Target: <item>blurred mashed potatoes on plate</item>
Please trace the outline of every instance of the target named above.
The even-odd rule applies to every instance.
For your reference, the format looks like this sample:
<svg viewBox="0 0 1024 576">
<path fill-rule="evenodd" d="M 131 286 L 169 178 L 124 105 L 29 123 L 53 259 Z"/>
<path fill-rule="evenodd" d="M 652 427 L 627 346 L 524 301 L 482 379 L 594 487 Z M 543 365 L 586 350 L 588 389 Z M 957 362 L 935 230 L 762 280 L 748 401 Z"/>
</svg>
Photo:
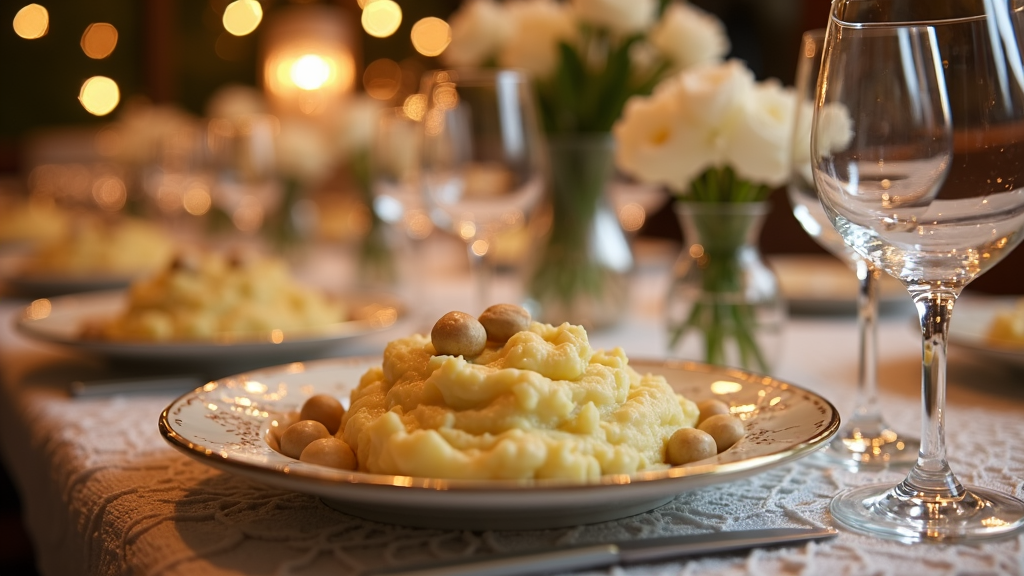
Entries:
<svg viewBox="0 0 1024 576">
<path fill-rule="evenodd" d="M 178 256 L 157 275 L 136 282 L 129 288 L 127 308 L 114 319 L 93 322 L 86 328 L 84 337 L 120 341 L 223 341 L 265 339 L 276 330 L 282 334 L 325 328 L 346 319 L 345 307 L 318 290 L 302 285 L 293 279 L 286 263 L 279 259 L 254 255 L 226 255 L 218 253 L 191 253 Z"/>
<path fill-rule="evenodd" d="M 583 327 L 567 324 L 556 327 L 532 321 L 528 329 L 515 334 L 501 347 L 492 344 L 470 361 L 461 356 L 437 355 L 429 336 L 414 335 L 392 341 L 385 349 L 382 365 L 366 372 L 355 390 L 338 434 L 357 453 L 359 470 L 371 473 L 455 479 L 560 479 L 587 481 L 608 474 L 630 474 L 645 470 L 665 468 L 665 444 L 677 429 L 694 426 L 700 412 L 693 402 L 677 394 L 662 376 L 642 375 L 631 368 L 621 348 L 605 351 L 592 350 Z"/>
<path fill-rule="evenodd" d="M 988 330 L 987 338 L 991 343 L 1003 346 L 1024 347 L 1024 299 L 1019 299 L 1012 310 L 1005 311 L 997 313 L 993 318 Z"/>
<path fill-rule="evenodd" d="M 71 277 L 104 275 L 133 277 L 155 272 L 165 265 L 173 254 L 172 240 L 155 224 L 142 220 L 125 218 L 112 221 L 95 218 L 83 218 L 68 226 L 64 234 L 52 241 L 40 245 L 22 264 L 22 273 L 37 276 Z"/>
<path fill-rule="evenodd" d="M 64 211 L 41 202 L 17 201 L 5 201 L 0 204 L 0 244 L 34 244 L 42 242 L 52 242 L 60 238 L 68 223 L 68 216 Z"/>
</svg>

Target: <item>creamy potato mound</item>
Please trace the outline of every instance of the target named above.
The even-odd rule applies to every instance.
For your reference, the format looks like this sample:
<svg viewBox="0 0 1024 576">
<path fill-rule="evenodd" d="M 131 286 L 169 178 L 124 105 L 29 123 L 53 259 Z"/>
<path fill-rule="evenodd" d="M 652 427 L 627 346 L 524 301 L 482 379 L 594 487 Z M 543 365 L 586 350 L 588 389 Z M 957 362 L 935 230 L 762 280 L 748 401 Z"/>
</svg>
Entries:
<svg viewBox="0 0 1024 576">
<path fill-rule="evenodd" d="M 270 258 L 250 258 L 241 260 L 214 253 L 175 260 L 160 273 L 148 279 L 134 283 L 130 288 L 128 306 L 120 315 L 109 321 L 95 324 L 87 328 L 85 335 L 98 338 L 129 341 L 141 340 L 149 341 L 248 339 L 266 336 L 275 329 L 285 332 L 321 327 L 345 320 L 345 307 L 320 292 L 294 282 L 284 261 Z"/>
<path fill-rule="evenodd" d="M 385 349 L 382 366 L 366 372 L 355 390 L 337 435 L 356 451 L 360 470 L 374 473 L 427 477 L 473 479 L 549 479 L 592 480 L 604 474 L 628 473 L 665 467 L 665 445 L 676 429 L 694 426 L 699 413 L 695 403 L 675 393 L 662 376 L 637 374 L 619 347 L 607 352 L 592 350 L 583 327 L 566 324 L 556 327 L 533 321 L 528 330 L 517 333 L 501 348 L 490 347 L 471 361 L 459 356 L 437 356 L 429 338 L 418 334 L 391 342 Z"/>
<path fill-rule="evenodd" d="M 154 273 L 169 261 L 173 253 L 173 245 L 171 239 L 155 225 L 142 220 L 124 219 L 112 223 L 96 219 L 83 219 L 70 226 L 64 235 L 43 245 L 25 261 L 24 271 L 31 274 L 70 276 L 85 276 L 99 274 L 126 276 Z"/>
<path fill-rule="evenodd" d="M 998 344 L 1024 347 L 1024 299 L 1020 299 L 1016 304 L 1012 311 L 1004 312 L 997 314 L 993 319 L 988 331 L 988 339 Z"/>
</svg>

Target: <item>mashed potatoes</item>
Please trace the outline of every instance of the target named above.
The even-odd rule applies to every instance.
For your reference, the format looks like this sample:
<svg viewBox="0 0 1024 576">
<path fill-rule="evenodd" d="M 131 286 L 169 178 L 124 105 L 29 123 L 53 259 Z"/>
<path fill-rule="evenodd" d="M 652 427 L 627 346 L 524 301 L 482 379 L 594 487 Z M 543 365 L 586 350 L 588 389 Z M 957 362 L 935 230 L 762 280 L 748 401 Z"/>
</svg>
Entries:
<svg viewBox="0 0 1024 576">
<path fill-rule="evenodd" d="M 1020 299 L 1016 304 L 1013 310 L 1008 312 L 1002 312 L 994 316 L 988 332 L 988 339 L 992 342 L 1001 345 L 1017 346 L 1024 347 L 1024 299 Z"/>
<path fill-rule="evenodd" d="M 156 276 L 133 284 L 130 289 L 128 306 L 122 314 L 112 320 L 88 326 L 86 336 L 103 339 L 133 341 L 209 340 L 266 337 L 274 330 L 289 331 L 311 329 L 342 321 L 346 317 L 343 306 L 320 292 L 300 285 L 292 279 L 286 263 L 277 259 L 254 257 L 241 258 L 212 254 L 180 256 Z"/>
<path fill-rule="evenodd" d="M 566 324 L 557 327 L 533 322 L 527 330 L 515 334 L 501 348 L 491 345 L 471 362 L 460 356 L 437 355 L 428 337 L 416 335 L 390 342 L 385 351 L 381 368 L 369 369 L 351 395 L 351 403 L 337 435 L 356 451 L 359 470 L 374 473 L 443 478 L 488 479 L 547 479 L 591 480 L 605 474 L 628 473 L 664 467 L 666 442 L 677 429 L 695 425 L 699 411 L 693 402 L 676 394 L 662 376 L 641 375 L 627 365 L 628 360 L 620 348 L 607 352 L 592 350 L 583 327 Z"/>
<path fill-rule="evenodd" d="M 24 272 L 35 275 L 84 276 L 103 275 L 134 276 L 155 272 L 167 263 L 173 252 L 172 240 L 153 224 L 141 220 L 125 219 L 110 223 L 100 219 L 82 219 L 69 226 L 67 232 L 59 238 L 43 245 L 25 262 Z"/>
<path fill-rule="evenodd" d="M 26 201 L 10 202 L 0 201 L 0 244 L 9 243 L 26 243 L 31 244 L 57 241 L 68 225 L 68 215 L 58 208 L 49 206 L 39 202 L 34 203 Z"/>
</svg>

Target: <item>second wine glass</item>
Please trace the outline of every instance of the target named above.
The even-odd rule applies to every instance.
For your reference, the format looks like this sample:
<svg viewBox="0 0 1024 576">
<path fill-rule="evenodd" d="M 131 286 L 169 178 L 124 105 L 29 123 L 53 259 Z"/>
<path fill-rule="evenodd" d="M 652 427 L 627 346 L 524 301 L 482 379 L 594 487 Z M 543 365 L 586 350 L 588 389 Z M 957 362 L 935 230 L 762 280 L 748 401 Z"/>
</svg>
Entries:
<svg viewBox="0 0 1024 576">
<path fill-rule="evenodd" d="M 532 90 L 527 76 L 519 70 L 446 70 L 429 73 L 424 86 L 427 107 L 422 121 L 421 178 L 431 216 L 439 226 L 450 229 L 465 241 L 472 269 L 476 277 L 478 306 L 480 310 L 490 304 L 490 271 L 484 259 L 494 250 L 494 240 L 497 233 L 510 227 L 521 225 L 540 199 L 543 191 L 543 169 L 542 138 L 536 116 Z"/>
<path fill-rule="evenodd" d="M 814 102 L 825 34 L 823 29 L 806 31 L 802 38 L 795 85 L 798 101 L 794 124 L 792 173 L 786 188 L 794 215 L 806 232 L 820 245 L 850 266 L 856 273 L 859 283 L 857 302 L 858 328 L 859 332 L 857 390 L 856 401 L 837 436 L 821 454 L 853 470 L 875 470 L 889 466 L 909 465 L 916 461 L 920 442 L 895 432 L 884 418 L 878 401 L 877 384 L 877 347 L 878 287 L 881 271 L 844 242 L 828 220 L 814 187 L 810 158 L 810 136 Z"/>
</svg>

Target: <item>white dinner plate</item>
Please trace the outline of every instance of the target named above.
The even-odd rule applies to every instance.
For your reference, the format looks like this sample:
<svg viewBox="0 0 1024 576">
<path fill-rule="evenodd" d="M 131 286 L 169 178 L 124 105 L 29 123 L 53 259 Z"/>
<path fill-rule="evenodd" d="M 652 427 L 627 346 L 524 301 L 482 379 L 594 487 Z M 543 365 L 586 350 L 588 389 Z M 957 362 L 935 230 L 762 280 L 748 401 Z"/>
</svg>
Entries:
<svg viewBox="0 0 1024 576">
<path fill-rule="evenodd" d="M 855 272 L 844 263 L 832 256 L 823 254 L 778 254 L 769 257 L 769 263 L 779 279 L 780 288 L 791 312 L 798 314 L 856 314 L 859 285 Z M 879 284 L 879 309 L 885 314 L 914 310 L 912 301 L 905 287 L 889 275 L 883 273 Z"/>
<path fill-rule="evenodd" d="M 954 307 L 953 315 L 950 322 L 949 343 L 951 347 L 975 354 L 983 358 L 1010 365 L 1024 368 L 1024 346 L 990 340 L 987 335 L 991 325 L 997 314 L 1012 312 L 1020 297 L 998 297 L 969 295 L 958 300 Z"/>
<path fill-rule="evenodd" d="M 637 371 L 663 374 L 676 391 L 695 401 L 717 396 L 745 421 L 746 437 L 716 457 L 684 466 L 628 475 L 607 475 L 592 483 L 549 480 L 521 481 L 475 481 L 381 475 L 340 470 L 298 461 L 272 450 L 265 440 L 273 417 L 297 410 L 313 394 L 330 394 L 346 401 L 367 367 L 380 362 L 379 358 L 330 359 L 283 366 L 221 379 L 180 397 L 166 408 L 160 419 L 160 431 L 172 446 L 203 463 L 277 487 L 316 495 L 329 505 L 350 514 L 377 521 L 427 527 L 471 529 L 538 529 L 605 521 L 649 511 L 690 490 L 740 479 L 805 456 L 827 443 L 839 427 L 839 416 L 833 405 L 813 392 L 769 377 L 691 362 L 630 361 Z"/>
<path fill-rule="evenodd" d="M 0 253 L 0 278 L 5 285 L 17 295 L 26 297 L 37 298 L 92 291 L 109 290 L 127 287 L 130 283 L 144 274 L 126 274 L 104 273 L 79 274 L 37 273 L 26 272 L 22 269 L 26 256 L 26 250 L 10 250 Z"/>
<path fill-rule="evenodd" d="M 128 342 L 83 338 L 82 331 L 87 322 L 112 316 L 123 310 L 127 303 L 127 291 L 118 290 L 70 295 L 37 300 L 30 304 L 15 322 L 20 333 L 36 340 L 67 347 L 93 355 L 125 362 L 154 364 L 173 367 L 177 370 L 193 370 L 220 376 L 238 371 L 300 360 L 323 357 L 343 341 L 375 333 L 396 324 L 403 316 L 404 307 L 396 297 L 383 293 L 358 293 L 341 296 L 353 319 L 312 331 L 279 333 L 272 341 L 269 335 L 261 340 L 153 342 Z"/>
</svg>

